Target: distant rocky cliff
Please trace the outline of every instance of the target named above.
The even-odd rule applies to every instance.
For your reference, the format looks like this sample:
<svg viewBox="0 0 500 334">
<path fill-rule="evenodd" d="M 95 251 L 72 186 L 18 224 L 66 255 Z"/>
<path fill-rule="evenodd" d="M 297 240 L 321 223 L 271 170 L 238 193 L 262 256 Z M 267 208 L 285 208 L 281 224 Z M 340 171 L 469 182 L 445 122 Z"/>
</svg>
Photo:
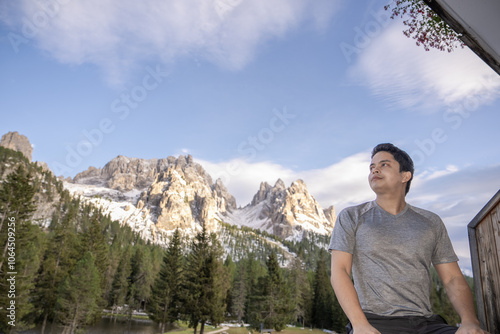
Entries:
<svg viewBox="0 0 500 334">
<path fill-rule="evenodd" d="M 16 131 L 17 132 L 9 132 L 3 135 L 0 142 L 0 146 L 1 146 L 17 151 L 21 152 L 31 163 L 32 159 L 32 155 L 33 149 L 30 142 L 26 136 L 20 134 Z"/>
<path fill-rule="evenodd" d="M 34 201 L 36 208 L 31 218 L 43 225 L 50 219 L 55 211 L 60 199 L 60 189 L 57 189 L 56 182 L 56 178 L 50 170 L 45 162 L 31 162 L 33 149 L 31 144 L 27 137 L 17 132 L 10 132 L 3 135 L 0 142 L 0 146 L 8 150 L 1 156 L 0 177 L 0 183 L 7 178 L 8 175 L 16 170 L 18 166 L 22 166 L 29 171 L 31 176 L 34 181 L 36 191 L 34 197 Z M 19 152 L 28 160 L 28 164 L 20 158 L 17 152 Z"/>
</svg>

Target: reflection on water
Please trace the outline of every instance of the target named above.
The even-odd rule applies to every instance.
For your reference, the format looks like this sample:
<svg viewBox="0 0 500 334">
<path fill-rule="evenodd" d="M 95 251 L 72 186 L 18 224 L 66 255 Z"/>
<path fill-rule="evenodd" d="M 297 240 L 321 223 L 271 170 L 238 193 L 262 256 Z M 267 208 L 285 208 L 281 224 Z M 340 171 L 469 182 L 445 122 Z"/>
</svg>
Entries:
<svg viewBox="0 0 500 334">
<path fill-rule="evenodd" d="M 94 325 L 86 327 L 83 333 L 88 334 L 100 334 L 104 333 L 107 334 L 154 334 L 159 333 L 159 326 L 150 320 L 131 320 L 130 325 L 126 319 L 117 319 L 116 321 L 110 318 L 102 318 L 99 322 Z M 24 334 L 36 334 L 41 332 L 41 328 L 36 328 L 22 333 Z M 54 326 L 52 334 L 61 334 L 64 328 Z M 51 333 L 51 326 L 49 323 L 46 327 L 45 332 L 47 334 Z"/>
</svg>

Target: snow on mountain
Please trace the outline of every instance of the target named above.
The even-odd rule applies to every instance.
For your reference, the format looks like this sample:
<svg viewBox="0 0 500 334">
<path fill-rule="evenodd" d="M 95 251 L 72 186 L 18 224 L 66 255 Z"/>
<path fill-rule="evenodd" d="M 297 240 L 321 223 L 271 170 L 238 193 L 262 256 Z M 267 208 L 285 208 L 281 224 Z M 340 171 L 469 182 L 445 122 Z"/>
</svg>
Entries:
<svg viewBox="0 0 500 334">
<path fill-rule="evenodd" d="M 213 183 L 209 174 L 190 156 L 185 157 L 147 160 L 118 156 L 101 169 L 92 167 L 76 176 L 73 182 L 65 182 L 64 186 L 74 195 L 78 195 L 99 206 L 114 219 L 129 225 L 146 239 L 161 244 L 174 229 L 180 228 L 186 232 L 195 233 L 204 224 L 208 231 L 220 230 L 219 221 L 232 225 L 243 226 L 260 230 L 287 240 L 301 241 L 305 230 L 326 236 L 332 232 L 335 217 L 333 206 L 324 211 L 308 191 L 304 182 L 300 180 L 295 181 L 287 188 L 281 179 L 273 186 L 263 182 L 251 203 L 243 208 L 237 208 L 235 199 L 227 190 L 220 179 Z"/>
</svg>

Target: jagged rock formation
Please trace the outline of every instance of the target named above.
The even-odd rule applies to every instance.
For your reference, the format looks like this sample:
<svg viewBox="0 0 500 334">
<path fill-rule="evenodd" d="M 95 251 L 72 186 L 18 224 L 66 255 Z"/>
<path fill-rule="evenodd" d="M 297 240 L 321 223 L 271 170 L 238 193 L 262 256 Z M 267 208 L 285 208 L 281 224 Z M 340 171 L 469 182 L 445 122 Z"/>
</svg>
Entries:
<svg viewBox="0 0 500 334">
<path fill-rule="evenodd" d="M 135 204 L 138 210 L 142 210 L 145 216 L 150 215 L 156 223 L 156 228 L 169 231 L 178 228 L 186 229 L 192 228 L 194 224 L 204 224 L 208 230 L 215 230 L 218 214 L 236 208 L 236 202 L 234 198 L 227 190 L 219 179 L 213 184 L 212 179 L 202 166 L 194 162 L 192 156 L 188 155 L 177 158 L 155 159 L 148 160 L 119 156 L 111 161 L 102 169 L 92 167 L 76 176 L 72 182 L 82 184 L 99 185 L 122 192 L 137 190 L 142 191 Z"/>
<path fill-rule="evenodd" d="M 270 186 L 267 182 L 262 182 L 258 191 L 254 196 L 250 204 L 241 210 L 241 212 L 231 212 L 225 215 L 228 221 L 234 224 L 241 225 L 247 225 L 261 229 L 285 239 L 300 239 L 304 230 L 307 230 L 322 234 L 328 234 L 332 231 L 336 218 L 333 206 L 324 211 L 319 204 L 308 191 L 306 185 L 301 179 L 294 182 L 287 188 L 282 180 L 278 179 L 274 186 Z"/>
<path fill-rule="evenodd" d="M 324 212 L 325 216 L 330 223 L 332 227 L 332 229 L 334 225 L 337 217 L 336 216 L 335 209 L 333 205 L 331 205 L 331 206 L 324 210 Z"/>
<path fill-rule="evenodd" d="M 96 186 L 96 190 L 89 194 L 107 197 L 117 201 L 129 201 L 124 212 L 135 213 L 138 209 L 144 217 L 149 217 L 157 230 L 170 231 L 179 228 L 186 230 L 204 225 L 210 231 L 215 231 L 219 220 L 230 224 L 254 227 L 285 239 L 301 239 L 305 230 L 325 235 L 331 233 L 336 218 L 333 206 L 324 211 L 308 191 L 304 182 L 300 180 L 294 181 L 288 189 L 280 178 L 273 187 L 264 181 L 249 205 L 243 208 L 237 208 L 235 199 L 228 191 L 220 179 L 213 182 L 210 175 L 189 155 L 149 160 L 119 156 L 112 160 L 101 169 L 92 167 L 74 177 L 73 184 L 84 184 Z"/>
<path fill-rule="evenodd" d="M 0 142 L 0 146 L 1 146 L 17 151 L 21 152 L 31 163 L 32 159 L 32 155 L 33 149 L 31 144 L 27 137 L 18 133 L 17 131 L 13 132 L 9 132 L 3 135 Z"/>
<path fill-rule="evenodd" d="M 158 173 L 165 171 L 169 167 L 176 163 L 175 157 L 170 157 L 163 159 L 150 159 L 150 160 L 135 158 L 129 158 L 120 155 L 109 162 L 102 168 L 89 167 L 87 170 L 76 175 L 73 180 L 75 183 L 84 184 L 103 185 L 109 188 L 125 192 L 134 189 L 142 189 L 150 185 L 155 179 Z"/>
</svg>

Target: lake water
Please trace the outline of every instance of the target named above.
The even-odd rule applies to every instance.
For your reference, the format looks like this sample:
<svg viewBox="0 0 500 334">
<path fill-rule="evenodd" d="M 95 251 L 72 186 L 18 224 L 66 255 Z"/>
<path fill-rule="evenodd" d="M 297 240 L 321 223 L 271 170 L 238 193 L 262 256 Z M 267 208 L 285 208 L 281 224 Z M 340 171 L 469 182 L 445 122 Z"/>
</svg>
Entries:
<svg viewBox="0 0 500 334">
<path fill-rule="evenodd" d="M 101 333 L 110 334 L 156 334 L 160 332 L 158 325 L 149 320 L 131 320 L 130 324 L 125 320 L 117 319 L 116 322 L 112 319 L 108 318 L 102 318 L 99 322 L 94 325 L 86 327 L 84 333 L 87 334 L 103 334 Z M 31 330 L 23 332 L 23 334 L 36 334 L 40 333 L 40 328 L 36 328 Z M 52 334 L 58 334 L 62 333 L 62 328 L 54 328 Z M 45 334 L 50 334 L 51 332 L 50 324 L 48 324 L 45 331 Z"/>
</svg>

